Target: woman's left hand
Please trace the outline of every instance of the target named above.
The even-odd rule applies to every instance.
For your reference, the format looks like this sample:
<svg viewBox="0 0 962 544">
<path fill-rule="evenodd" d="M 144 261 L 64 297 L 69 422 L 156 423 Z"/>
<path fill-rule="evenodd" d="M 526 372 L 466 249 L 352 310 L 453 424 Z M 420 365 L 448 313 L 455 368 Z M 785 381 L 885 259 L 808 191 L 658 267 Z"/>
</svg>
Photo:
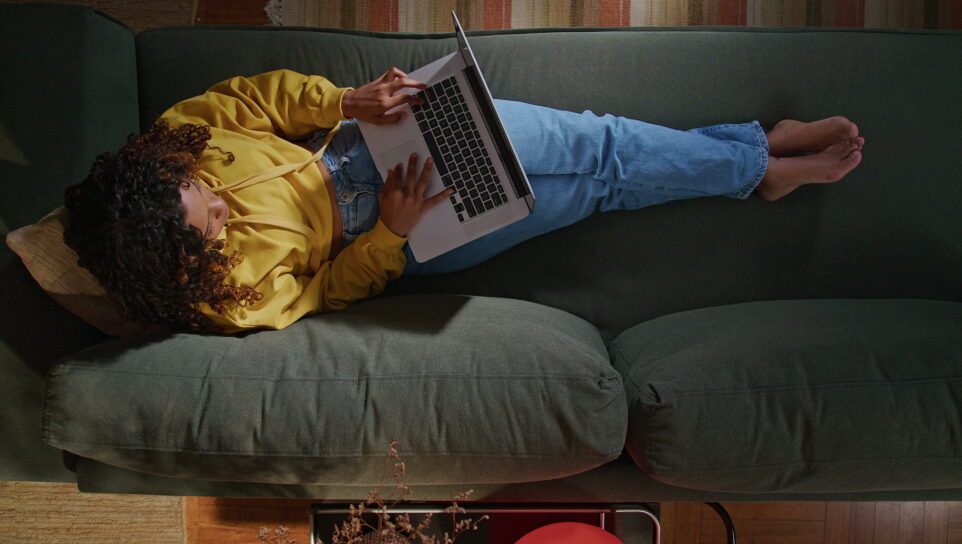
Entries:
<svg viewBox="0 0 962 544">
<path fill-rule="evenodd" d="M 387 178 L 378 196 L 380 219 L 388 229 L 398 236 L 406 236 L 426 212 L 453 194 L 453 189 L 445 189 L 433 196 L 427 197 L 425 195 L 434 161 L 429 157 L 426 161 L 420 175 L 417 174 L 418 158 L 416 154 L 411 154 L 406 175 L 402 163 L 388 172 Z"/>
<path fill-rule="evenodd" d="M 342 112 L 347 117 L 379 125 L 397 123 L 402 118 L 402 112 L 396 112 L 389 115 L 384 115 L 387 111 L 401 104 L 423 104 L 422 100 L 406 93 L 397 93 L 404 88 L 413 88 L 422 89 L 426 88 L 426 84 L 411 79 L 403 72 L 394 66 L 377 80 L 345 93 L 342 100 Z"/>
</svg>

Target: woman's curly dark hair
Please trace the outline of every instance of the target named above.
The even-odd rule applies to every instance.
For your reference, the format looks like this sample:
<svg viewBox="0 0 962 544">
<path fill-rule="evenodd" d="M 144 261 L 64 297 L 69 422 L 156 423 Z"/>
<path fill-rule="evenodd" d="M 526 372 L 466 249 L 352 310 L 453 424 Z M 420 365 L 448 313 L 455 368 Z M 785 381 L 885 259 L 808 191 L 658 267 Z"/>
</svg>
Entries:
<svg viewBox="0 0 962 544">
<path fill-rule="evenodd" d="M 172 130 L 164 121 L 158 121 L 145 134 L 129 136 L 124 146 L 115 153 L 105 153 L 97 157 L 87 178 L 66 190 L 65 203 L 71 217 L 63 239 L 79 255 L 79 263 L 96 277 L 127 318 L 144 323 L 163 323 L 179 330 L 206 330 L 212 321 L 198 310 L 198 303 L 206 302 L 221 314 L 230 303 L 249 304 L 262 296 L 251 288 L 226 285 L 223 279 L 242 258 L 236 251 L 230 257 L 222 253 L 225 243 L 221 240 L 205 240 L 198 230 L 187 225 L 179 185 L 192 179 L 199 167 L 197 160 L 211 136 L 209 126 L 187 124 Z"/>
</svg>

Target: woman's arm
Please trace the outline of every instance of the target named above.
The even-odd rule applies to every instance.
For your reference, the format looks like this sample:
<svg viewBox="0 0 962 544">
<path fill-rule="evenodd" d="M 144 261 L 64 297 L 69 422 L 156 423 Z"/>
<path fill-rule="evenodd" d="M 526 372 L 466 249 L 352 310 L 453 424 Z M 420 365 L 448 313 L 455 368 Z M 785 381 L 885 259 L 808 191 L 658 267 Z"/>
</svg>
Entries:
<svg viewBox="0 0 962 544">
<path fill-rule="evenodd" d="M 291 140 L 299 139 L 321 127 L 332 127 L 339 121 L 352 118 L 378 124 L 397 123 L 401 113 L 384 115 L 386 111 L 398 105 L 422 103 L 418 98 L 397 91 L 407 87 L 424 88 L 424 84 L 412 80 L 395 67 L 377 79 L 357 89 L 335 87 L 328 79 L 314 75 L 310 76 L 284 69 L 249 77 L 238 76 L 216 84 L 204 94 L 178 103 L 161 116 L 173 124 L 196 123 L 243 133 L 270 132 Z"/>
<path fill-rule="evenodd" d="M 343 97 L 352 88 L 338 88 L 325 78 L 316 75 L 308 76 L 289 70 L 278 70 L 250 77 L 237 76 L 216 84 L 203 94 L 180 102 L 161 115 L 173 125 L 196 123 L 252 135 L 267 132 L 280 135 L 288 139 L 298 139 L 322 127 L 332 127 L 339 121 L 346 118 L 341 108 Z"/>
</svg>

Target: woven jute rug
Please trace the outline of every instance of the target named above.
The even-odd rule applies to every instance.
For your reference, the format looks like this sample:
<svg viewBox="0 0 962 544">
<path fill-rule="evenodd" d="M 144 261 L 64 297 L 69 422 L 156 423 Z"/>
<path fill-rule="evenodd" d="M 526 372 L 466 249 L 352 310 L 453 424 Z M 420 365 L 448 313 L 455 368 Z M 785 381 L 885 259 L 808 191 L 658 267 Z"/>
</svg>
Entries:
<svg viewBox="0 0 962 544">
<path fill-rule="evenodd" d="M 633 26 L 679 26 L 702 25 L 778 27 L 802 27 L 806 26 L 934 29 L 962 29 L 962 0 L 535 0 L 531 1 L 493 0 L 271 0 L 265 9 L 275 25 L 320 27 L 395 32 L 451 32 L 450 12 L 455 9 L 467 30 L 549 27 Z"/>
</svg>

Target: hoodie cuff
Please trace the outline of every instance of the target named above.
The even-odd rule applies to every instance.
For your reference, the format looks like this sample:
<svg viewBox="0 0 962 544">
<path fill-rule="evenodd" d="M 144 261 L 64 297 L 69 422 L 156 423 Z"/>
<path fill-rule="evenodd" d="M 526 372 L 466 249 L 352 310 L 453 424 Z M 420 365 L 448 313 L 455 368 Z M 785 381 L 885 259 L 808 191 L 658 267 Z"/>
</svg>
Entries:
<svg viewBox="0 0 962 544">
<path fill-rule="evenodd" d="M 355 90 L 353 87 L 347 87 L 343 88 L 337 88 L 337 97 L 338 109 L 341 120 L 347 120 L 351 119 L 344 114 L 343 107 L 343 99 L 347 92 Z"/>
<path fill-rule="evenodd" d="M 379 217 L 377 223 L 369 233 L 371 242 L 378 248 L 387 252 L 398 252 L 402 251 L 404 244 L 407 243 L 407 237 L 398 236 L 387 227 Z"/>
</svg>

